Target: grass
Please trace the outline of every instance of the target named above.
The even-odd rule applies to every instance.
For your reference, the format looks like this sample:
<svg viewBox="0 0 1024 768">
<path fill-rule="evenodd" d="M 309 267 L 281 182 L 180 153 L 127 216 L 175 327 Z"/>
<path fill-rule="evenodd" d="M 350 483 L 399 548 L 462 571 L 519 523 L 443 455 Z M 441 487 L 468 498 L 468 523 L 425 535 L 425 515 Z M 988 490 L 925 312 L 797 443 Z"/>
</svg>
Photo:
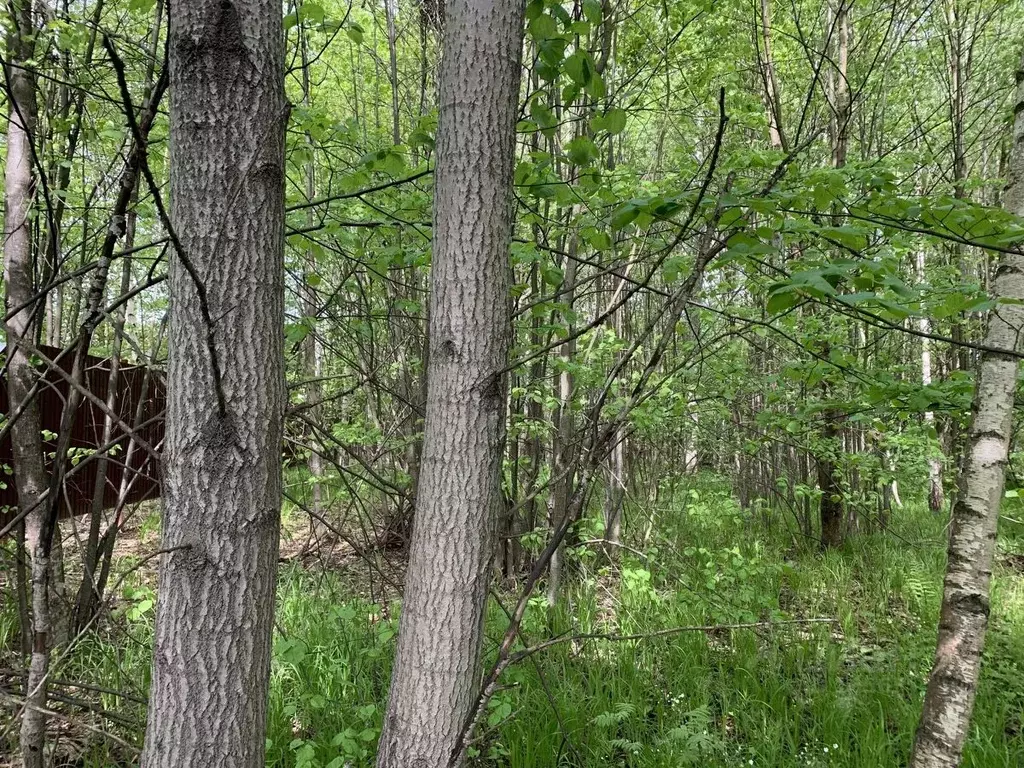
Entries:
<svg viewBox="0 0 1024 768">
<path fill-rule="evenodd" d="M 666 768 L 680 766 L 835 766 L 873 768 L 905 765 L 932 657 L 944 562 L 945 524 L 921 506 L 909 505 L 896 513 L 892 533 L 856 533 L 845 551 L 821 555 L 809 547 L 795 546 L 783 527 L 767 534 L 716 483 L 703 481 L 661 523 L 642 554 L 623 551 L 619 569 L 612 573 L 591 550 L 580 549 L 579 567 L 558 610 L 551 614 L 539 599 L 532 602 L 522 629 L 529 643 L 560 633 L 645 634 L 672 627 L 831 616 L 837 623 L 678 634 L 635 641 L 567 642 L 543 651 L 505 672 L 503 689 L 492 700 L 473 752 L 475 765 L 540 768 L 548 766 Z M 386 699 L 397 620 L 397 606 L 380 606 L 356 595 L 340 574 L 288 565 L 281 574 L 268 726 L 267 765 L 309 768 L 371 765 Z M 994 583 L 992 620 L 973 728 L 963 763 L 974 768 L 1024 765 L 1024 578 L 1011 567 L 999 565 Z M 122 608 L 126 630 L 83 642 L 60 675 L 139 693 L 146 691 L 152 616 L 145 588 L 136 584 Z M 507 626 L 503 611 L 493 603 L 487 620 L 488 654 Z M 1008 523 L 1001 533 L 1001 551 L 1021 552 L 1024 526 Z M 100 703 L 141 721 L 143 707 L 108 695 Z M 118 750 L 94 745 L 85 765 L 111 765 Z M 141 738 L 121 726 L 122 736 Z"/>
</svg>

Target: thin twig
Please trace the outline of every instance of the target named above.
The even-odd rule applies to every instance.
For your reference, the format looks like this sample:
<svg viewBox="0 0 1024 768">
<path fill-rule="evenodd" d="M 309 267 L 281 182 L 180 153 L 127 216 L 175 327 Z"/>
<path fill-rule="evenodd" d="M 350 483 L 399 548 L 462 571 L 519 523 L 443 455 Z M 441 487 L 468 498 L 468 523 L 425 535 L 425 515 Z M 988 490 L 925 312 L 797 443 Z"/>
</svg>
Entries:
<svg viewBox="0 0 1024 768">
<path fill-rule="evenodd" d="M 211 374 L 219 414 L 222 418 L 227 416 L 227 405 L 221 379 L 221 368 L 215 341 L 215 326 L 210 309 L 206 286 L 184 248 L 172 224 L 156 182 L 149 166 L 148 159 L 143 152 L 141 160 L 141 169 L 145 178 L 162 224 L 167 232 L 179 260 L 194 284 L 200 311 L 206 330 L 206 344 L 210 358 Z M 116 74 L 127 120 L 136 142 L 143 142 L 134 114 L 134 108 L 126 79 L 124 62 L 119 56 L 108 36 L 104 33 L 103 42 Z M 164 72 L 168 69 L 165 63 Z"/>
</svg>

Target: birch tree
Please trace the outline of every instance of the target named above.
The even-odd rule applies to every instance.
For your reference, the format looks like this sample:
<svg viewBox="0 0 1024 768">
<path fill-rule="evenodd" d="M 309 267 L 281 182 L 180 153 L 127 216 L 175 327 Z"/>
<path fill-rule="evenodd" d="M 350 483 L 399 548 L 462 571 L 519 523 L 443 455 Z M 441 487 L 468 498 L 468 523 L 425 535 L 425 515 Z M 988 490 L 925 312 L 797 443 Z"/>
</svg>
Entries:
<svg viewBox="0 0 1024 768">
<path fill-rule="evenodd" d="M 31 347 L 39 334 L 40 302 L 34 298 L 36 292 L 31 215 L 35 185 L 33 146 L 37 115 L 36 79 L 30 67 L 35 47 L 34 15 L 31 2 L 20 0 L 12 4 L 5 78 L 8 92 L 7 150 L 4 179 L 4 282 L 6 301 L 7 372 L 16 491 L 20 513 L 25 514 L 25 537 L 31 565 L 32 601 L 32 649 L 21 730 L 22 759 L 25 768 L 38 768 L 44 764 L 46 685 L 50 636 L 47 544 L 40 538 L 48 508 L 44 501 L 48 481 L 44 466 L 39 403 L 33 390 L 39 375 L 31 361 Z"/>
<path fill-rule="evenodd" d="M 1021 337 L 1024 315 L 1024 256 L 1006 252 L 996 273 L 993 292 L 997 299 L 1008 300 L 990 312 L 984 350 L 981 355 L 960 496 L 953 507 L 936 653 L 910 762 L 912 768 L 940 768 L 959 765 L 975 699 L 990 609 L 990 587 L 1000 506 L 1003 495 L 1008 452 L 1012 435 L 1014 396 L 1017 385 L 1019 361 L 1015 353 L 1024 349 Z M 1008 212 L 1024 217 L 1024 60 L 1017 71 L 1012 147 L 1003 206 Z"/>
</svg>

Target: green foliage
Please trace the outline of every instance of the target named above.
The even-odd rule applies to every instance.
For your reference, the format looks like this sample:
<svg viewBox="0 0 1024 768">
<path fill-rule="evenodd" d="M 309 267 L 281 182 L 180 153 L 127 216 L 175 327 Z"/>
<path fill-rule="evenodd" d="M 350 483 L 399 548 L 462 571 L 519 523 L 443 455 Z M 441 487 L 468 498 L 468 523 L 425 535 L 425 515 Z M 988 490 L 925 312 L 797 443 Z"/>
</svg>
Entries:
<svg viewBox="0 0 1024 768">
<path fill-rule="evenodd" d="M 838 624 L 671 634 L 638 641 L 591 640 L 557 645 L 506 671 L 501 691 L 490 701 L 471 758 L 472 766 L 556 767 L 561 747 L 580 765 L 658 768 L 691 765 L 863 768 L 900 765 L 906 758 L 931 657 L 943 567 L 943 522 L 918 504 L 906 509 L 895 535 L 863 535 L 846 554 L 821 557 L 810 548 L 794 550 L 784 527 L 770 531 L 739 509 L 723 485 L 702 478 L 666 496 L 672 512 L 662 516 L 642 557 L 624 552 L 620 571 L 584 574 L 552 616 L 541 595 L 531 602 L 522 630 L 526 643 L 542 640 L 552 622 L 578 633 L 649 634 L 675 627 L 803 617 L 836 617 Z M 268 730 L 268 765 L 312 768 L 371 767 L 385 705 L 397 622 L 381 605 L 358 597 L 357 572 L 325 573 L 290 567 L 281 572 Z M 978 768 L 1018 764 L 1024 757 L 1024 744 L 1015 729 L 1024 699 L 1020 673 L 1024 665 L 1024 579 L 1014 567 L 996 570 L 991 636 L 986 651 L 975 727 L 965 753 L 965 767 Z M 119 635 L 89 637 L 61 667 L 60 678 L 74 679 L 87 668 L 112 689 L 145 690 L 148 678 L 152 588 L 129 578 L 120 608 L 137 643 L 119 650 Z M 1001 551 L 1015 552 L 1024 538 L 1023 524 L 1008 529 L 1000 541 Z M 488 636 L 499 637 L 508 617 L 492 603 L 487 622 Z M 93 750 L 86 766 L 107 765 L 107 752 Z M 613 616 L 602 615 L 609 587 L 616 593 Z M 104 706 L 122 709 L 139 706 L 108 695 Z M 12 609 L 7 602 L 0 612 L 0 631 Z"/>
</svg>

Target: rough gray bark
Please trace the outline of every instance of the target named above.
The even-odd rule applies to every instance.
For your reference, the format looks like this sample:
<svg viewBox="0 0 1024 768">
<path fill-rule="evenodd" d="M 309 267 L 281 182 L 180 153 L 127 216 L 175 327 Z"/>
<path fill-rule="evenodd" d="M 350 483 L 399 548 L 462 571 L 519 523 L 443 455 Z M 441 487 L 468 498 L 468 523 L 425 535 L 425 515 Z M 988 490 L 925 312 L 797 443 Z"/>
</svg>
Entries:
<svg viewBox="0 0 1024 768">
<path fill-rule="evenodd" d="M 500 497 L 500 466 L 505 426 L 505 374 L 510 332 L 510 269 L 508 260 L 512 221 L 511 188 L 523 28 L 523 3 L 498 0 L 457 0 L 447 5 L 446 43 L 442 67 L 435 190 L 433 270 L 430 299 L 428 386 L 422 466 L 395 666 L 378 756 L 380 768 L 442 768 L 457 761 L 460 737 L 477 690 L 483 621 Z"/>
<path fill-rule="evenodd" d="M 1014 355 L 983 351 L 981 357 L 962 483 L 963 491 L 953 506 L 945 581 L 936 652 L 910 762 L 911 768 L 942 768 L 959 765 L 975 699 L 990 606 L 989 590 L 1000 504 L 1002 500 L 1019 364 Z M 1024 61 L 1016 73 L 1017 90 L 1015 100 L 1013 142 L 1004 207 L 1016 216 L 1024 215 Z M 985 344 L 988 349 L 1022 350 L 1021 329 L 1024 325 L 1024 304 L 1001 303 L 989 315 Z M 1018 301 L 1024 299 L 1024 256 L 1005 254 L 994 279 L 994 297 Z"/>
<path fill-rule="evenodd" d="M 283 145 L 286 114 L 281 4 L 268 0 L 181 0 L 171 5 L 169 38 L 172 102 L 170 115 L 172 224 L 180 244 L 171 265 L 167 428 L 164 456 L 164 513 L 161 568 L 149 710 L 142 767 L 219 766 L 254 768 L 263 764 L 281 499 L 281 444 L 285 388 L 283 366 Z"/>
<path fill-rule="evenodd" d="M 29 554 L 32 589 L 32 646 L 20 738 L 24 768 L 41 768 L 44 760 L 46 689 L 50 624 L 47 579 L 48 561 L 40 536 L 47 511 L 43 501 L 48 483 L 43 461 L 40 413 L 37 399 L 30 394 L 38 374 L 23 343 L 34 346 L 39 329 L 40 305 L 30 301 L 35 292 L 32 227 L 29 217 L 33 204 L 34 179 L 32 149 L 37 113 L 35 76 L 23 65 L 31 60 L 35 51 L 32 6 L 27 0 L 12 3 L 10 18 L 14 28 L 9 34 L 7 47 L 9 59 L 5 76 L 8 93 L 7 157 L 5 166 L 4 237 L 3 248 L 6 307 L 22 307 L 6 321 L 7 371 L 12 441 L 18 508 L 31 510 L 25 520 L 26 546 Z"/>
</svg>

